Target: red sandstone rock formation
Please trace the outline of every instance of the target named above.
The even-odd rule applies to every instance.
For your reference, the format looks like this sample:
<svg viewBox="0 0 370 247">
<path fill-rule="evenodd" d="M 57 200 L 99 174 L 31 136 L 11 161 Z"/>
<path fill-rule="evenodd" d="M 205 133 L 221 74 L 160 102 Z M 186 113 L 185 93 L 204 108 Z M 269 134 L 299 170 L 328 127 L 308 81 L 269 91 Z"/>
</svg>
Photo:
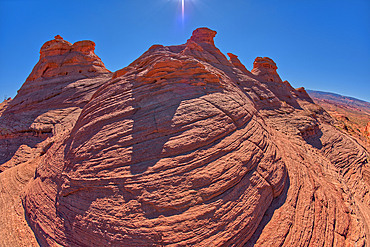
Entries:
<svg viewBox="0 0 370 247">
<path fill-rule="evenodd" d="M 93 75 L 110 72 L 105 67 L 99 57 L 94 54 L 95 46 L 94 42 L 87 40 L 75 42 L 73 45 L 69 42 L 64 40 L 61 36 L 57 35 L 54 40 L 48 41 L 41 47 L 40 54 L 40 59 L 27 79 L 27 81 L 33 81 L 39 78 L 51 78 L 56 76 L 73 75 L 83 74 L 89 77 Z"/>
<path fill-rule="evenodd" d="M 19 91 L 16 97 L 7 104 L 0 117 L 0 172 L 10 167 L 14 166 L 15 162 L 4 163 L 10 160 L 20 147 L 23 145 L 27 146 L 28 153 L 40 154 L 36 152 L 36 145 L 44 140 L 48 137 L 61 133 L 72 128 L 84 105 L 88 102 L 95 91 L 105 82 L 111 78 L 111 74 L 104 66 L 99 57 L 94 54 L 94 50 L 95 44 L 91 41 L 80 41 L 72 44 L 64 40 L 58 35 L 55 39 L 47 42 L 43 45 L 40 51 L 40 60 L 36 65 L 28 78 Z"/>
<path fill-rule="evenodd" d="M 243 72 L 249 74 L 250 74 L 250 71 L 247 70 L 245 66 L 241 63 L 237 56 L 231 53 L 227 53 L 227 54 L 230 58 L 230 60 L 229 60 L 235 67 L 239 69 Z"/>
<path fill-rule="evenodd" d="M 36 175 L 23 190 L 15 191 L 15 199 L 24 192 L 23 203 L 28 221 L 41 246 L 190 246 L 365 246 L 370 226 L 370 171 L 367 151 L 349 136 L 332 127 L 333 119 L 320 107 L 314 104 L 303 88 L 295 89 L 286 81 L 282 81 L 276 71 L 276 65 L 270 58 L 257 58 L 250 73 L 234 54 L 229 54 L 230 62 L 215 46 L 213 40 L 216 32 L 206 28 L 194 30 L 192 37 L 183 45 L 166 47 L 159 45 L 153 46 L 133 63 L 109 76 L 79 113 L 78 118 L 64 133 L 45 140 L 38 148 L 49 147 L 41 157 L 28 157 L 29 163 L 13 157 L 13 161 L 21 164 L 7 170 L 6 174 L 22 173 L 24 169 L 37 166 Z M 18 204 L 4 200 L 5 213 Z M 59 47 L 66 47 L 60 37 L 56 37 Z M 5 184 L 2 188 L 6 192 L 12 186 Z M 8 228 L 0 227 L 0 232 L 6 234 Z M 11 222 L 0 218 L 6 225 L 13 226 Z M 28 147 L 22 147 L 19 152 L 28 152 Z M 13 182 L 22 188 L 26 183 Z M 4 243 L 16 243 L 7 239 Z"/>
<path fill-rule="evenodd" d="M 199 44 L 204 43 L 214 45 L 214 37 L 216 36 L 217 32 L 209 29 L 210 28 L 199 28 L 195 30 L 194 30 L 192 35 L 188 42 L 192 41 Z"/>
<path fill-rule="evenodd" d="M 204 58 L 197 59 L 182 52 L 190 46 L 178 47 L 162 47 L 152 48 L 126 69 L 126 73 L 113 79 L 97 91 L 94 97 L 84 109 L 71 134 L 58 144 L 52 147 L 27 194 L 25 202 L 29 219 L 40 241 L 45 244 L 82 245 L 94 243 L 100 245 L 124 245 L 147 246 L 164 244 L 199 245 L 216 245 L 245 242 L 253 233 L 273 199 L 281 194 L 286 180 L 286 169 L 267 127 L 257 113 L 251 101 L 223 71 L 206 62 Z M 209 50 L 208 57 L 218 56 L 217 48 L 201 47 L 212 43 L 196 43 L 204 50 Z M 49 215 L 55 224 L 46 219 L 38 221 L 39 215 Z M 46 187 L 58 189 L 44 193 Z M 198 32 L 194 32 L 193 40 L 197 41 Z M 203 33 L 200 41 L 209 40 Z M 40 208 L 41 204 L 50 209 L 45 211 Z M 115 231 L 121 229 L 119 234 L 107 234 Z M 194 52 L 192 46 L 187 52 Z M 103 224 L 108 220 L 112 224 Z"/>
<path fill-rule="evenodd" d="M 280 77 L 277 73 L 277 67 L 274 61 L 271 59 L 267 57 L 257 57 L 254 62 L 253 65 L 252 73 L 257 76 L 260 81 L 261 81 L 283 82 L 282 81 Z"/>
<path fill-rule="evenodd" d="M 2 114 L 8 106 L 8 105 L 11 101 L 13 99 L 9 98 L 5 100 L 1 103 L 0 104 L 0 118 Z"/>
</svg>

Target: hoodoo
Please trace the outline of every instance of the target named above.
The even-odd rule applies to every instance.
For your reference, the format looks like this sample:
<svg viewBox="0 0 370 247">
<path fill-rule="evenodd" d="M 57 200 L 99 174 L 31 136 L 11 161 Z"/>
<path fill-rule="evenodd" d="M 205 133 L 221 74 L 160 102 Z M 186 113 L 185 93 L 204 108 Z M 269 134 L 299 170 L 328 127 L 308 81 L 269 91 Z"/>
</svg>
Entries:
<svg viewBox="0 0 370 247">
<path fill-rule="evenodd" d="M 95 91 L 105 82 L 111 78 L 111 73 L 106 68 L 98 56 L 94 54 L 95 44 L 91 41 L 80 41 L 72 44 L 57 34 L 54 39 L 45 43 L 40 50 L 40 59 L 25 82 L 19 90 L 17 95 L 8 105 L 0 117 L 0 172 L 21 162 L 27 160 L 21 157 L 36 157 L 45 151 L 44 147 L 49 147 L 51 142 L 45 140 L 72 128 L 85 104 L 89 101 Z"/>
<path fill-rule="evenodd" d="M 194 30 L 190 39 L 188 40 L 198 43 L 207 43 L 213 45 L 214 45 L 214 37 L 216 36 L 217 32 L 212 30 L 208 28 L 199 28 L 195 30 Z"/>
<path fill-rule="evenodd" d="M 271 59 L 267 57 L 257 57 L 254 62 L 253 64 L 253 68 L 251 72 L 258 77 L 259 80 L 263 81 L 282 82 L 281 78 L 280 77 L 277 73 L 277 67 L 274 61 Z"/>
<path fill-rule="evenodd" d="M 95 43 L 89 40 L 79 41 L 73 44 L 65 40 L 58 34 L 54 39 L 47 42 L 41 47 L 40 54 L 40 59 L 27 79 L 27 81 L 33 81 L 37 79 L 47 79 L 58 76 L 75 75 L 83 74 L 90 77 L 90 76 L 102 73 L 106 73 L 110 72 L 105 67 L 99 57 L 95 55 L 94 51 L 95 49 Z"/>
</svg>

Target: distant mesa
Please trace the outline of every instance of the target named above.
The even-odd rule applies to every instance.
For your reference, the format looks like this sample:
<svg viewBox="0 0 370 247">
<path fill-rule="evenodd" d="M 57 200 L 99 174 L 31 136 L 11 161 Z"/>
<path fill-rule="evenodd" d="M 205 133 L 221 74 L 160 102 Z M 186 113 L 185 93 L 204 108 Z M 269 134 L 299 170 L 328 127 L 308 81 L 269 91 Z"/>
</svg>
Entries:
<svg viewBox="0 0 370 247">
<path fill-rule="evenodd" d="M 357 140 L 362 146 L 367 147 L 370 151 L 370 103 L 368 102 L 351 97 L 341 95 L 328 92 L 315 91 L 311 90 L 307 90 L 310 96 L 314 101 L 317 104 L 321 106 L 336 120 L 334 124 L 337 128 L 346 132 L 353 138 Z"/>
<path fill-rule="evenodd" d="M 363 111 L 368 113 L 370 116 L 370 102 L 365 101 L 361 100 L 351 97 L 328 92 L 317 91 L 311 90 L 307 90 L 307 91 L 313 99 L 314 98 L 327 101 L 330 101 L 336 104 L 346 105 L 348 107 L 352 107 L 355 109 L 359 109 Z"/>
</svg>

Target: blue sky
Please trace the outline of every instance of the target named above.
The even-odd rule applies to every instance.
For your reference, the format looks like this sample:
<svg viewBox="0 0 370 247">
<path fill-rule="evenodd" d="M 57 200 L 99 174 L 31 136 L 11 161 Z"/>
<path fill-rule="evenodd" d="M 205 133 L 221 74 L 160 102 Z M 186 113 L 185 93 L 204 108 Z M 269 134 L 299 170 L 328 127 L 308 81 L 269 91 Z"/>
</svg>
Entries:
<svg viewBox="0 0 370 247">
<path fill-rule="evenodd" d="M 370 102 L 370 0 L 338 0 L 334 1 L 324 0 L 269 0 L 185 0 L 185 12 L 184 23 L 182 19 L 181 0 L 111 0 L 101 1 L 67 0 L 61 1 L 51 0 L 47 1 L 35 0 L 0 0 L 0 103 L 4 96 L 14 97 L 38 60 L 41 45 L 58 34 L 72 43 L 81 40 L 93 40 L 96 44 L 96 53 L 110 71 L 115 71 L 128 65 L 154 44 L 173 45 L 185 43 L 195 28 L 208 27 L 218 32 L 215 41 L 216 46 L 225 54 L 229 52 L 236 54 L 245 66 L 251 71 L 256 56 L 268 56 L 276 62 L 281 79 L 290 81 L 293 87 L 304 87 L 308 89 L 332 92 L 365 100 Z"/>
</svg>

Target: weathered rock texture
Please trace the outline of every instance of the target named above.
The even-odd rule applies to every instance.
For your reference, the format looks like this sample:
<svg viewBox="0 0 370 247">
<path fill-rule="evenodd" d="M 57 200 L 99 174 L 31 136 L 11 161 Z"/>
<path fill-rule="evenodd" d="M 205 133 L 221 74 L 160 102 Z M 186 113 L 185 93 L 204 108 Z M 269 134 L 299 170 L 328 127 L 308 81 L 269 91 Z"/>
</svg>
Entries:
<svg viewBox="0 0 370 247">
<path fill-rule="evenodd" d="M 30 247 L 39 246 L 33 232 L 26 221 L 21 199 L 24 188 L 33 176 L 39 160 L 30 160 L 10 169 L 8 169 L 0 174 L 0 228 L 0 246 L 15 246 Z"/>
<path fill-rule="evenodd" d="M 25 202 L 29 220 L 41 242 L 47 245 L 56 242 L 63 245 L 128 245 L 147 246 L 164 244 L 201 245 L 243 244 L 252 235 L 273 199 L 281 194 L 287 177 L 286 168 L 267 126 L 257 113 L 253 103 L 225 73 L 211 64 L 216 62 L 219 67 L 230 66 L 229 62 L 210 41 L 215 32 L 195 32 L 191 40 L 208 41 L 204 43 L 188 42 L 189 46 L 161 47 L 152 48 L 126 69 L 126 73 L 110 81 L 98 90 L 93 99 L 86 105 L 70 135 L 52 148 L 38 169 L 35 180 L 29 188 Z M 201 53 L 191 54 L 202 48 L 208 59 L 201 57 Z"/>
<path fill-rule="evenodd" d="M 253 68 L 251 72 L 258 77 L 260 81 L 264 81 L 266 82 L 270 81 L 274 82 L 274 81 L 278 82 L 282 82 L 281 78 L 280 77 L 277 73 L 277 67 L 274 61 L 271 59 L 267 57 L 257 57 L 254 62 L 253 64 Z"/>
<path fill-rule="evenodd" d="M 25 187 L 23 201 L 26 217 L 41 246 L 288 246 L 366 246 L 370 222 L 369 198 L 370 171 L 367 151 L 348 135 L 333 127 L 333 119 L 320 107 L 314 103 L 303 88 L 293 89 L 287 81 L 282 81 L 276 71 L 277 65 L 269 58 L 257 58 L 250 73 L 232 53 L 229 60 L 215 47 L 213 39 L 217 33 L 205 27 L 194 31 L 192 36 L 184 45 L 168 46 L 155 45 L 127 67 L 115 72 L 111 79 L 102 84 L 79 113 L 73 128 L 44 141 L 52 144 L 39 145 L 49 147 L 41 157 L 33 158 L 38 164 L 35 176 Z M 9 173 L 22 166 L 18 165 L 5 171 Z M 22 147 L 24 153 L 28 148 Z"/>
<path fill-rule="evenodd" d="M 26 81 L 18 92 L 17 96 L 5 106 L 0 117 L 0 172 L 15 165 L 14 162 L 3 164 L 12 158 L 16 153 L 25 153 L 28 157 L 40 155 L 40 153 L 35 152 L 36 145 L 47 138 L 71 129 L 85 104 L 89 101 L 95 91 L 105 82 L 111 78 L 111 73 L 104 66 L 100 59 L 94 53 L 95 44 L 91 41 L 80 41 L 72 44 L 64 40 L 58 35 L 55 39 L 47 42 L 43 45 L 40 51 L 40 60 L 36 65 Z"/>
<path fill-rule="evenodd" d="M 354 138 L 363 146 L 370 152 L 370 103 L 364 101 L 349 97 L 336 94 L 309 90 L 308 92 L 315 103 L 323 107 L 335 120 L 333 124 L 336 128 L 348 134 Z"/>
<path fill-rule="evenodd" d="M 82 74 L 88 77 L 92 77 L 92 74 L 96 75 L 109 72 L 104 65 L 98 56 L 96 56 L 94 52 L 95 48 L 95 43 L 89 40 L 79 41 L 72 45 L 70 42 L 64 40 L 61 36 L 57 35 L 54 40 L 47 41 L 41 48 L 40 53 L 40 59 L 27 79 L 27 81 L 33 81 L 40 78 L 46 79 L 57 76 L 74 75 Z"/>
<path fill-rule="evenodd" d="M 6 99 L 1 103 L 0 104 L 0 116 L 1 116 L 3 112 L 4 112 L 8 105 L 11 101 L 13 99 L 9 98 L 7 99 Z"/>
</svg>

